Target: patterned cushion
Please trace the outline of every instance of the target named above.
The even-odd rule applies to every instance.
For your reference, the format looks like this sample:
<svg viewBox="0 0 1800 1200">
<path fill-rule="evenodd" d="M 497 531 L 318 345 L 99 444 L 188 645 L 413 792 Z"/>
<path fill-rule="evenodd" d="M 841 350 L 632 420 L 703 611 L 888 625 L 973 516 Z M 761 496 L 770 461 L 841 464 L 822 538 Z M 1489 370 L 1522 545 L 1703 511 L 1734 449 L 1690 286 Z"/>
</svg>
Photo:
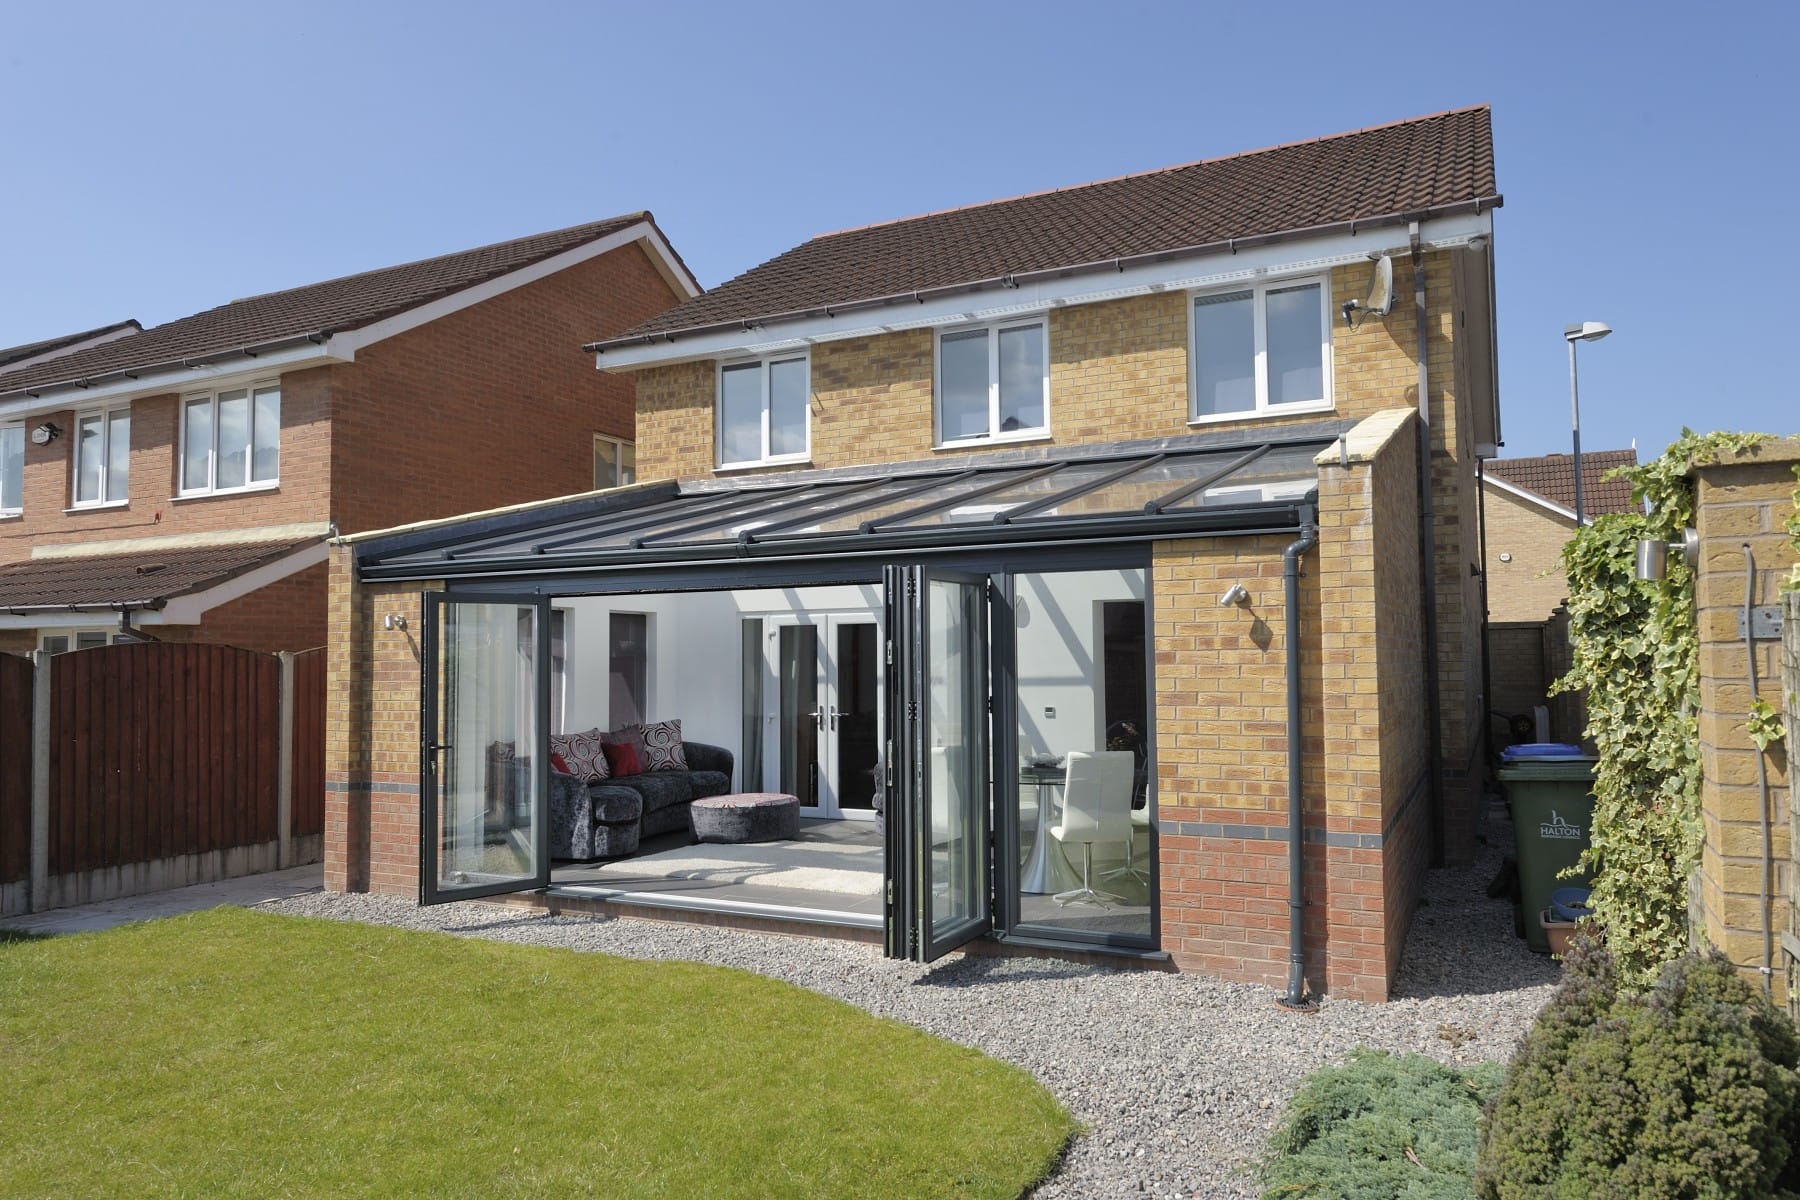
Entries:
<svg viewBox="0 0 1800 1200">
<path fill-rule="evenodd" d="M 611 774 L 608 762 L 602 750 L 602 733 L 595 728 L 583 732 L 568 734 L 552 734 L 550 740 L 553 756 L 561 757 L 569 768 L 569 773 L 589 782 L 606 780 Z"/>
<path fill-rule="evenodd" d="M 689 768 L 683 747 L 680 719 L 647 724 L 641 727 L 641 734 L 645 749 L 643 768 L 647 772 L 678 770 L 683 772 Z"/>
</svg>

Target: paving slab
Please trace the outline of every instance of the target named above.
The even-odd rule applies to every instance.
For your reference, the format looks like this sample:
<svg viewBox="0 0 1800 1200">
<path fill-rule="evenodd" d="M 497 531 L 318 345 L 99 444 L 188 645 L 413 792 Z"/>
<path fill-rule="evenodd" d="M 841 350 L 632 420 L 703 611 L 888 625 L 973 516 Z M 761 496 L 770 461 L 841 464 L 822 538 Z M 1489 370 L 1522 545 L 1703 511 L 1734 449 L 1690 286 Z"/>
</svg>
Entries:
<svg viewBox="0 0 1800 1200">
<path fill-rule="evenodd" d="M 322 890 L 322 864 L 314 864 L 41 912 L 0 918 L 0 928 L 47 934 L 65 934 L 109 929 L 122 924 L 205 910 L 224 905 L 245 907 Z"/>
</svg>

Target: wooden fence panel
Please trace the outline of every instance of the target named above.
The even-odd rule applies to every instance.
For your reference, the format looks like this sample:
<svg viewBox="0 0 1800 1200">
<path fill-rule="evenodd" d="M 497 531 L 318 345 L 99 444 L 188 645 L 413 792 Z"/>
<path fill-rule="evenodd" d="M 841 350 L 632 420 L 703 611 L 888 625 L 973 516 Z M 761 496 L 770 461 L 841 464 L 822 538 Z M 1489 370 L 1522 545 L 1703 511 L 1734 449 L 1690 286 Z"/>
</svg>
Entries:
<svg viewBox="0 0 1800 1200">
<path fill-rule="evenodd" d="M 33 665 L 28 658 L 0 653 L 0 885 L 25 881 L 29 876 L 31 786 Z"/>
<path fill-rule="evenodd" d="M 64 874 L 274 841 L 277 834 L 279 664 L 273 656 L 226 646 L 136 643 L 62 654 L 52 660 L 51 789 L 51 873 Z"/>
<path fill-rule="evenodd" d="M 324 830 L 326 650 L 319 648 L 294 655 L 293 664 L 292 802 L 290 824 L 290 835 L 298 837 L 322 834 Z"/>
</svg>

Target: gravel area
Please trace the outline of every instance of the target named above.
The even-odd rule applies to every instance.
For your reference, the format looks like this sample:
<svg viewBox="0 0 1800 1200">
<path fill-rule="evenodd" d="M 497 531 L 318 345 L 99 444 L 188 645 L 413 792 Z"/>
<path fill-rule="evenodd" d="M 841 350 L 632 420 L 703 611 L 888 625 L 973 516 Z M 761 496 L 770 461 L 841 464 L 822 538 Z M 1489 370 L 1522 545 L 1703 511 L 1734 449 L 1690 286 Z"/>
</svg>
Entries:
<svg viewBox="0 0 1800 1200">
<path fill-rule="evenodd" d="M 1047 958 L 956 956 L 926 968 L 884 959 L 872 946 L 634 919 L 547 915 L 475 902 L 424 908 L 392 898 L 317 893 L 264 904 L 271 911 L 380 923 L 643 958 L 692 960 L 746 969 L 804 986 L 1018 1064 L 1037 1076 L 1087 1126 L 1036 1198 L 1256 1196 L 1254 1181 L 1245 1173 L 1302 1077 L 1322 1065 L 1340 1063 L 1357 1045 L 1421 1052 L 1453 1064 L 1506 1059 L 1552 991 L 1559 969 L 1513 937 L 1510 906 L 1484 896 L 1512 834 L 1504 819 L 1489 818 L 1474 866 L 1430 873 L 1408 942 L 1395 998 L 1382 1006 L 1326 998 L 1317 1013 L 1299 1016 L 1276 1008 L 1272 990 L 1186 975 L 1090 967 Z"/>
</svg>

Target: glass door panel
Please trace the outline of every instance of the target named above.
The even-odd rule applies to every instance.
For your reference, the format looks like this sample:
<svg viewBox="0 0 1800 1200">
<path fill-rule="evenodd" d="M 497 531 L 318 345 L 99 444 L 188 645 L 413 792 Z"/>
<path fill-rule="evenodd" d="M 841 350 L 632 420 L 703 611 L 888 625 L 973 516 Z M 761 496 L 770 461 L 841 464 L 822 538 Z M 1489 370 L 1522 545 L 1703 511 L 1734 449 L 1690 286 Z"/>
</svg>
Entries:
<svg viewBox="0 0 1800 1200">
<path fill-rule="evenodd" d="M 802 806 L 817 815 L 820 805 L 820 728 L 824 716 L 821 695 L 819 628 L 815 625 L 779 619 L 772 623 L 774 691 L 770 716 L 770 744 L 765 758 L 773 773 L 774 790 L 799 797 Z"/>
<path fill-rule="evenodd" d="M 890 884 L 886 944 L 889 955 L 928 962 L 992 927 L 989 846 L 987 580 L 983 577 L 917 568 L 888 568 L 887 635 L 893 663 L 888 687 L 890 719 L 888 793 L 885 806 Z"/>
<path fill-rule="evenodd" d="M 881 677 L 879 626 L 872 617 L 834 617 L 831 621 L 832 656 L 830 666 L 832 696 L 829 718 L 829 777 L 832 784 L 831 807 L 838 815 L 873 815 L 879 754 Z"/>
<path fill-rule="evenodd" d="M 545 716 L 549 708 L 549 608 L 542 597 L 462 599 L 429 592 L 422 631 L 421 792 L 421 898 L 427 904 L 549 885 Z"/>
</svg>

